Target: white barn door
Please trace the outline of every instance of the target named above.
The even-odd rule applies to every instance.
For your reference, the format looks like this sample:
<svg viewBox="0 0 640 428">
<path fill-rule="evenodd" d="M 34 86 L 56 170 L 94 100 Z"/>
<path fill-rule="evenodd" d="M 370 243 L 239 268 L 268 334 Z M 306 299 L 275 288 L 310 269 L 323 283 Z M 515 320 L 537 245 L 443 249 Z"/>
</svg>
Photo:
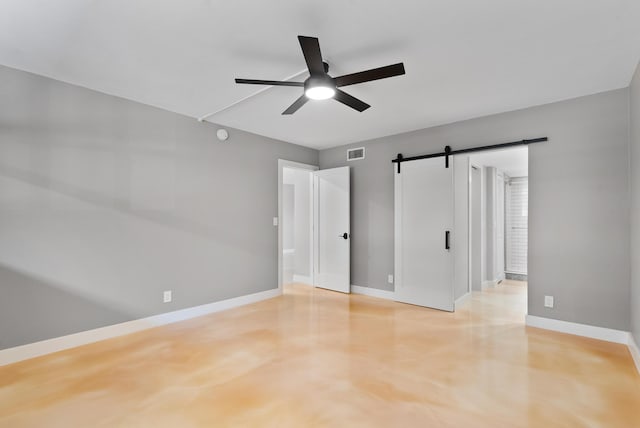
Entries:
<svg viewBox="0 0 640 428">
<path fill-rule="evenodd" d="M 401 163 L 401 173 L 395 172 L 395 266 L 396 284 L 395 295 L 397 301 L 448 311 L 454 311 L 453 233 L 454 213 L 454 185 L 453 162 L 449 161 L 449 168 L 445 168 L 445 158 L 437 157 Z"/>
<path fill-rule="evenodd" d="M 332 168 L 314 172 L 314 203 L 315 207 L 314 236 L 315 247 L 314 256 L 314 286 L 346 293 L 350 293 L 350 182 L 349 167 Z"/>
</svg>

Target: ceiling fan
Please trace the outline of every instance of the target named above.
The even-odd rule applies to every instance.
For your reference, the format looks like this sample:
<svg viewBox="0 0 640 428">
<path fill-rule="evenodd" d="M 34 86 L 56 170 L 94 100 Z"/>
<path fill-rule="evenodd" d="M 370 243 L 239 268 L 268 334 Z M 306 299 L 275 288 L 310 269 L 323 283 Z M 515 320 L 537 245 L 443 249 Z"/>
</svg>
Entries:
<svg viewBox="0 0 640 428">
<path fill-rule="evenodd" d="M 328 63 L 323 61 L 320 49 L 318 38 L 302 36 L 297 36 L 309 71 L 310 77 L 303 82 L 244 79 L 234 79 L 237 84 L 249 84 L 303 87 L 305 93 L 281 114 L 286 115 L 293 114 L 309 100 L 322 100 L 332 98 L 360 112 L 368 109 L 370 105 L 342 91 L 340 87 L 406 74 L 403 63 L 395 64 L 337 77 L 331 77 L 328 73 L 329 67 Z"/>
</svg>

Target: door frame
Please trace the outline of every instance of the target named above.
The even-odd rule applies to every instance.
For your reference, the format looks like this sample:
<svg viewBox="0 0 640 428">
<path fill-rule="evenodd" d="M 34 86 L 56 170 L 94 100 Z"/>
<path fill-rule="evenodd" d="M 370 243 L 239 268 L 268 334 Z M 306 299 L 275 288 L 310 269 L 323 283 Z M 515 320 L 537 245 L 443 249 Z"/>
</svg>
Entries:
<svg viewBox="0 0 640 428">
<path fill-rule="evenodd" d="M 277 195 L 278 201 L 277 224 L 278 258 L 278 290 L 282 295 L 283 289 L 283 231 L 282 227 L 283 199 L 283 174 L 284 168 L 290 168 L 308 171 L 311 172 L 319 170 L 319 166 L 282 159 L 278 159 L 278 190 Z M 312 283 L 315 283 L 313 263 L 314 258 L 315 244 L 313 231 L 315 222 L 312 218 L 310 234 L 311 238 L 311 267 L 310 272 Z M 315 214 L 315 208 L 313 205 L 310 211 L 313 217 Z M 314 204 L 313 192 L 311 194 L 311 204 Z M 313 188 L 313 180 L 311 180 L 311 191 Z"/>
<path fill-rule="evenodd" d="M 483 263 L 482 250 L 484 243 L 482 232 L 482 226 L 484 218 L 482 206 L 483 192 L 482 190 L 483 182 L 482 178 L 483 174 L 482 166 L 477 164 L 470 159 L 468 166 L 468 179 L 469 187 L 467 212 L 468 210 L 468 236 L 467 247 L 469 264 L 468 262 L 468 292 L 473 293 L 473 263 L 476 258 L 480 258 L 480 281 L 482 284 L 483 278 Z M 474 256 L 473 247 L 474 244 L 473 235 L 475 229 L 473 226 L 474 216 L 472 215 L 474 210 L 473 202 L 474 192 L 474 186 L 473 173 L 475 169 L 479 172 L 479 177 L 480 205 L 478 214 L 480 218 L 480 254 Z"/>
</svg>

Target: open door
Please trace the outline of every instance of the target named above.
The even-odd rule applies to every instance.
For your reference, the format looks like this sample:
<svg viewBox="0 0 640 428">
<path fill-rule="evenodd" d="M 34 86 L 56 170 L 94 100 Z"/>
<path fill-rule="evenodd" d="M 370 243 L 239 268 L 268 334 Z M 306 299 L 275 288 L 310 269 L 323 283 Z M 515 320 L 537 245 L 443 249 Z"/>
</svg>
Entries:
<svg viewBox="0 0 640 428">
<path fill-rule="evenodd" d="M 398 301 L 448 311 L 454 311 L 453 231 L 454 211 L 454 185 L 453 162 L 446 169 L 443 157 L 436 157 L 402 163 L 400 173 L 394 171 L 395 179 L 395 267 L 396 283 L 395 296 Z"/>
<path fill-rule="evenodd" d="M 315 286 L 345 293 L 350 293 L 350 184 L 349 167 L 338 168 L 314 171 L 314 204 L 315 208 L 314 237 L 315 246 L 314 257 L 314 282 Z"/>
</svg>

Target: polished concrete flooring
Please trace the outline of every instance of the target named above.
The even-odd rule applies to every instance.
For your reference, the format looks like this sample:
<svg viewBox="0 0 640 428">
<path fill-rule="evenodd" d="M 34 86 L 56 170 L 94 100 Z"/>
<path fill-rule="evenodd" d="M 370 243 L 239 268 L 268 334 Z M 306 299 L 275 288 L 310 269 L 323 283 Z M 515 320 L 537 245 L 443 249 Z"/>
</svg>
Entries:
<svg viewBox="0 0 640 428">
<path fill-rule="evenodd" d="M 526 286 L 509 283 L 475 294 L 453 314 L 357 295 L 346 295 L 299 285 L 289 286 L 283 296 L 244 307 L 93 344 L 0 368 L 0 427 L 304 427 L 640 427 L 640 380 L 626 346 L 524 327 Z"/>
</svg>

